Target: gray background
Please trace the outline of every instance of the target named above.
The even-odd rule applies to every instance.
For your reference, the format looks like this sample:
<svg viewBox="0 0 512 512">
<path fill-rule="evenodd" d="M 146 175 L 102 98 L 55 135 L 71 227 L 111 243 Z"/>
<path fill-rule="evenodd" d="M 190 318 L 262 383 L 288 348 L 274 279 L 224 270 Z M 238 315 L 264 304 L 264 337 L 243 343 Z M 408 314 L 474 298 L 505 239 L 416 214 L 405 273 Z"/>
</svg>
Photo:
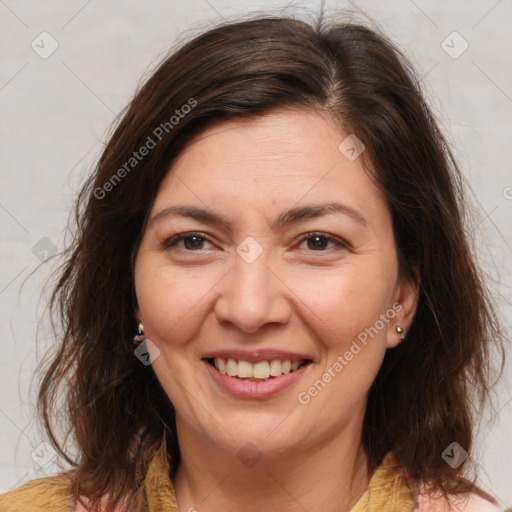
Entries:
<svg viewBox="0 0 512 512">
<path fill-rule="evenodd" d="M 319 11 L 320 2 L 267 2 L 214 0 L 162 1 L 26 1 L 0 0 L 0 123 L 1 137 L 0 228 L 1 232 L 0 301 L 2 355 L 0 362 L 0 493 L 31 479 L 58 472 L 54 455 L 34 423 L 32 407 L 36 386 L 30 382 L 37 361 L 51 341 L 47 322 L 42 321 L 46 297 L 40 298 L 43 282 L 51 267 L 51 261 L 27 279 L 43 258 L 64 247 L 64 233 L 73 199 L 100 152 L 111 122 L 133 94 L 140 79 L 179 37 L 190 36 L 208 27 L 211 22 L 259 10 L 278 9 L 277 13 L 313 16 Z M 497 295 L 507 331 L 511 323 L 512 182 L 511 159 L 512 69 L 510 63 L 512 4 L 511 0 L 453 1 L 398 0 L 387 2 L 368 0 L 355 3 L 327 1 L 327 14 L 338 8 L 361 9 L 377 23 L 414 62 L 432 107 L 445 131 L 469 183 L 474 210 L 469 230 L 474 234 L 482 264 L 489 276 L 489 286 Z M 512 372 L 509 365 L 497 393 L 496 407 L 484 419 L 478 441 L 482 487 L 492 490 L 506 505 L 512 505 L 512 394 L 509 383 Z M 59 46 L 51 55 L 52 44 Z"/>
</svg>

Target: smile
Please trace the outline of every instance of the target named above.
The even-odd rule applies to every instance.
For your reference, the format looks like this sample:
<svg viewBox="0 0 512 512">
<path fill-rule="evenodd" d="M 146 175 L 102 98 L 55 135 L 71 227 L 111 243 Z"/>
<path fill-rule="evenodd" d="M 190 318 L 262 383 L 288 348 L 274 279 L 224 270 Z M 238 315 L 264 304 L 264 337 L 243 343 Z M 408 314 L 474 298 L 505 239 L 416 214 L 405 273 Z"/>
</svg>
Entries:
<svg viewBox="0 0 512 512">
<path fill-rule="evenodd" d="M 295 360 L 297 361 L 275 359 L 269 360 L 265 360 L 254 363 L 244 360 L 227 359 L 219 357 L 212 359 L 208 359 L 208 362 L 214 366 L 221 374 L 243 379 L 258 381 L 271 379 L 294 372 L 308 362 L 307 360 Z"/>
<path fill-rule="evenodd" d="M 301 379 L 313 362 L 302 355 L 268 351 L 257 353 L 249 353 L 243 352 L 235 353 L 230 350 L 230 354 L 210 354 L 202 359 L 210 376 L 218 389 L 234 398 L 249 400 L 259 400 L 271 398 L 285 390 Z"/>
</svg>

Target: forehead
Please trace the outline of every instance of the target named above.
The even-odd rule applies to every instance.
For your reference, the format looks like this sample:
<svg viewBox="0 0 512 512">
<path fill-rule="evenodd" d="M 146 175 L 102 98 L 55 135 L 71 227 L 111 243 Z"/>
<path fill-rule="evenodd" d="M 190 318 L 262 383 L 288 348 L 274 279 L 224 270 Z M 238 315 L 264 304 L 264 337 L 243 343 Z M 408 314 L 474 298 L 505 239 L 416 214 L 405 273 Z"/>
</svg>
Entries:
<svg viewBox="0 0 512 512">
<path fill-rule="evenodd" d="M 304 111 L 285 110 L 271 113 L 261 117 L 223 121 L 207 129 L 193 139 L 179 157 L 177 164 L 182 160 L 198 159 L 204 156 L 214 159 L 219 166 L 236 162 L 242 159 L 253 160 L 253 169 L 272 169 L 271 161 L 301 162 L 300 168 L 312 160 L 317 160 L 320 164 L 333 156 L 338 157 L 338 146 L 345 136 L 328 115 Z"/>
<path fill-rule="evenodd" d="M 302 202 L 335 201 L 340 199 L 355 208 L 370 210 L 370 215 L 381 215 L 387 208 L 384 198 L 365 170 L 362 158 L 349 159 L 344 151 L 340 150 L 340 145 L 348 136 L 328 116 L 308 111 L 281 111 L 257 118 L 223 121 L 207 129 L 193 139 L 175 161 L 162 183 L 153 210 L 183 201 L 198 203 L 213 209 L 241 206 L 270 207 L 279 203 L 287 207 Z M 236 203 L 235 198 L 242 199 L 240 203 Z"/>
</svg>

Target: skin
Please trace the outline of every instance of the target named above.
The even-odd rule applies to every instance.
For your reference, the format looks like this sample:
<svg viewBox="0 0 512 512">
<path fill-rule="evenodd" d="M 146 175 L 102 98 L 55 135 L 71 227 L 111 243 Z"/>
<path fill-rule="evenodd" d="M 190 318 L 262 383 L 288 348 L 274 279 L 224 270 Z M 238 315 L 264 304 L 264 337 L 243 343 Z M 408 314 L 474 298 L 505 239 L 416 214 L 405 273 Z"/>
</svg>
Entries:
<svg viewBox="0 0 512 512">
<path fill-rule="evenodd" d="M 148 218 L 173 205 L 190 205 L 216 212 L 231 223 L 231 228 L 180 216 L 163 216 L 146 226 L 136 261 L 135 280 L 138 303 L 135 320 L 142 319 L 146 336 L 161 350 L 152 367 L 176 410 L 176 422 L 182 460 L 173 484 L 180 510 L 229 511 L 241 510 L 348 511 L 364 492 L 371 477 L 360 439 L 368 392 L 386 352 L 400 344 L 397 324 L 407 331 L 415 311 L 418 292 L 411 281 L 399 277 L 390 210 L 382 194 L 366 173 L 361 157 L 351 162 L 337 148 L 346 137 L 327 115 L 302 111 L 281 111 L 257 119 L 222 122 L 202 133 L 181 153 L 162 183 Z M 201 356 L 212 349 L 277 349 L 308 354 L 313 361 L 294 385 L 265 400 L 236 399 L 222 391 L 212 379 Z M 349 349 L 354 339 L 399 302 L 402 307 L 323 389 L 304 406 L 296 396 L 307 389 Z M 339 202 L 358 212 L 364 223 L 340 211 L 277 228 L 271 224 L 284 211 L 301 206 Z M 254 262 L 248 263 L 235 252 L 238 245 L 249 235 L 259 243 L 263 252 Z M 262 456 L 253 467 L 244 466 L 236 453 L 250 441 Z M 183 240 L 166 248 L 165 244 L 173 235 L 193 231 L 204 237 L 195 245 Z M 300 236 L 313 232 L 327 233 L 346 244 L 341 246 L 321 238 L 319 248 L 313 236 L 301 241 Z"/>
</svg>

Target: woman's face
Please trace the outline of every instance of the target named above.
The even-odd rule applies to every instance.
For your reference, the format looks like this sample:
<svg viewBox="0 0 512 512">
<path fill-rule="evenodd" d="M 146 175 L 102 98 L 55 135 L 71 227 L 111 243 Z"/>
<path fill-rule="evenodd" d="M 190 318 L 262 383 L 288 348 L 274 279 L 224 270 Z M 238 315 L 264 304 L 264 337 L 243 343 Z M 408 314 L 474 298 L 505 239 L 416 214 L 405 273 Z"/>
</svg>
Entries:
<svg viewBox="0 0 512 512">
<path fill-rule="evenodd" d="M 298 446 L 311 447 L 347 433 L 359 443 L 367 395 L 387 350 L 401 342 L 395 326 L 408 327 L 414 312 L 415 290 L 409 282 L 400 281 L 390 211 L 383 196 L 368 177 L 356 152 L 351 151 L 350 139 L 339 147 L 348 134 L 341 133 L 327 118 L 315 113 L 287 111 L 249 120 L 223 122 L 201 134 L 180 156 L 160 186 L 136 260 L 135 275 L 138 308 L 154 359 L 153 369 L 174 406 L 180 443 L 189 440 L 236 454 L 248 441 L 269 457 Z"/>
</svg>

